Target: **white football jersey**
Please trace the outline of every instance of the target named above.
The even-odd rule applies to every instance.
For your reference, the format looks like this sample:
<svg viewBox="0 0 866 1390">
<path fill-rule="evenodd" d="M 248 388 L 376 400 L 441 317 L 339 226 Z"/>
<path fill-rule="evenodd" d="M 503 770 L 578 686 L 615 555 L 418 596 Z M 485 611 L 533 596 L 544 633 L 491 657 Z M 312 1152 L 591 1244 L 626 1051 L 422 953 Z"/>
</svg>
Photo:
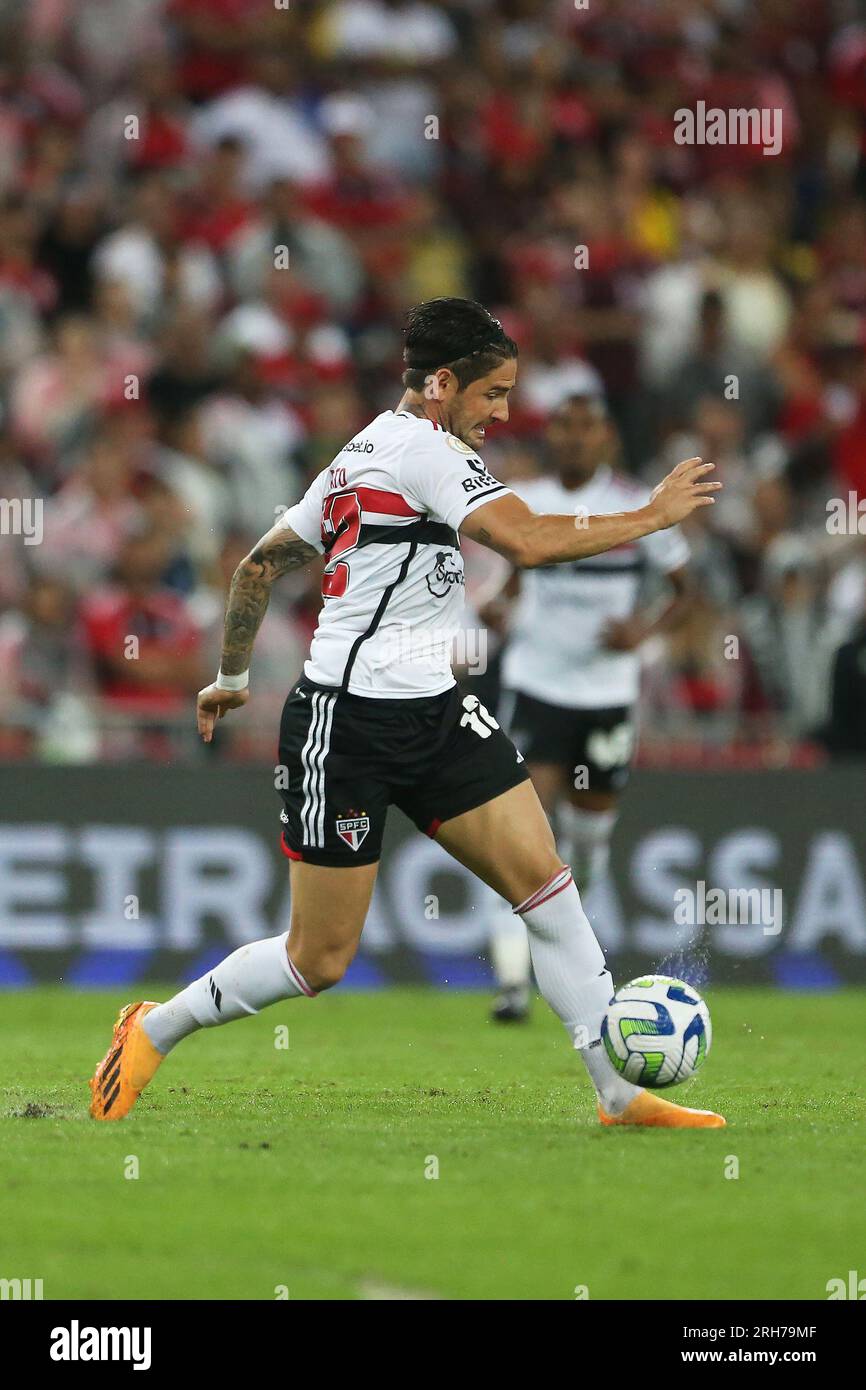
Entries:
<svg viewBox="0 0 866 1390">
<path fill-rule="evenodd" d="M 350 441 L 312 484 L 300 502 L 285 512 L 282 522 L 328 557 L 323 583 L 324 602 L 304 672 L 311 681 L 363 696 L 395 699 L 437 695 L 455 684 L 451 666 L 452 642 L 460 626 L 465 580 L 457 530 L 465 517 L 482 504 L 510 491 L 490 475 L 475 451 L 433 421 L 404 412 L 384 411 Z"/>
<path fill-rule="evenodd" d="M 635 608 L 642 572 L 648 567 L 665 574 L 684 566 L 690 552 L 679 529 L 673 527 L 586 559 L 523 571 L 520 576 L 520 595 L 515 604 L 503 666 L 503 685 L 551 704 L 569 708 L 598 709 L 631 705 L 639 692 L 639 656 L 634 652 L 613 652 L 603 647 L 602 634 L 607 623 L 630 616 Z M 567 490 L 555 476 L 514 483 L 513 490 L 537 513 L 597 515 L 634 510 L 648 503 L 650 490 L 604 466 L 583 487 Z"/>
</svg>

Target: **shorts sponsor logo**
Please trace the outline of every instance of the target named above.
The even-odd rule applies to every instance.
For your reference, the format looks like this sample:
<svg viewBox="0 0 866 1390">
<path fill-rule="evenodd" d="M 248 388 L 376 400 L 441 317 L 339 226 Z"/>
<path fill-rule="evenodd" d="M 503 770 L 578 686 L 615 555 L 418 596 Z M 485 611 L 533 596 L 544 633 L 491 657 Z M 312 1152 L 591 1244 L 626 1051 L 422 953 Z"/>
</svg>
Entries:
<svg viewBox="0 0 866 1390">
<path fill-rule="evenodd" d="M 609 729 L 597 727 L 592 730 L 586 741 L 586 750 L 588 758 L 600 769 L 606 771 L 616 768 L 627 766 L 633 754 L 635 741 L 634 728 L 629 722 L 624 721 Z"/>
<path fill-rule="evenodd" d="M 356 853 L 370 830 L 370 819 L 367 814 L 351 815 L 336 818 L 336 830 L 341 839 Z"/>
</svg>

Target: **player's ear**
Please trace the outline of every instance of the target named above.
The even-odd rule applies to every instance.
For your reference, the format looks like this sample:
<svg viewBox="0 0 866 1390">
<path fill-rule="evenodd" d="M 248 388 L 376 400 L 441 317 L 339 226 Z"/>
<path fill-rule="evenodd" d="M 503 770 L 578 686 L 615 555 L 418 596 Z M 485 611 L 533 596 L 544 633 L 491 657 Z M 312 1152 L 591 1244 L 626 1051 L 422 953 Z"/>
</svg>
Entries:
<svg viewBox="0 0 866 1390">
<path fill-rule="evenodd" d="M 424 390 L 425 398 L 432 401 L 439 401 L 443 399 L 443 389 L 449 373 L 443 371 L 429 374 L 425 379 Z"/>
</svg>

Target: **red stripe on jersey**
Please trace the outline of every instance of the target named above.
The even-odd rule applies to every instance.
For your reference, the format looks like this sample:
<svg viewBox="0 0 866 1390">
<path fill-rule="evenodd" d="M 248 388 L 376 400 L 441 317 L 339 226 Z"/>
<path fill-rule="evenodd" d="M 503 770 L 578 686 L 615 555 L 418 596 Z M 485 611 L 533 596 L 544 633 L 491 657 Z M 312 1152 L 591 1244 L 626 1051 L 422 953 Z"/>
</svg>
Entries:
<svg viewBox="0 0 866 1390">
<path fill-rule="evenodd" d="M 301 852 L 293 850 L 289 847 L 285 840 L 285 831 L 280 835 L 280 847 L 284 855 L 291 860 L 296 861 L 302 861 L 303 857 Z"/>
<path fill-rule="evenodd" d="M 362 510 L 382 514 L 415 518 L 424 514 L 413 508 L 401 494 L 377 488 L 361 485 L 351 490 L 357 493 Z"/>
</svg>

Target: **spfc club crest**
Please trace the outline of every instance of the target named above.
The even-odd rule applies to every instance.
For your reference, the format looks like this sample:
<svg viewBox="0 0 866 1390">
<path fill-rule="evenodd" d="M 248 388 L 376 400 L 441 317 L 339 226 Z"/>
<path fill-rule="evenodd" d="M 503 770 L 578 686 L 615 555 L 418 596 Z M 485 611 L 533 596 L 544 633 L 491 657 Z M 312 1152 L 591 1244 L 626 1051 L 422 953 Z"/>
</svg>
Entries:
<svg viewBox="0 0 866 1390">
<path fill-rule="evenodd" d="M 357 851 L 368 833 L 370 826 L 369 816 L 365 814 L 352 815 L 336 819 L 336 827 L 337 833 L 353 851 Z"/>
</svg>

